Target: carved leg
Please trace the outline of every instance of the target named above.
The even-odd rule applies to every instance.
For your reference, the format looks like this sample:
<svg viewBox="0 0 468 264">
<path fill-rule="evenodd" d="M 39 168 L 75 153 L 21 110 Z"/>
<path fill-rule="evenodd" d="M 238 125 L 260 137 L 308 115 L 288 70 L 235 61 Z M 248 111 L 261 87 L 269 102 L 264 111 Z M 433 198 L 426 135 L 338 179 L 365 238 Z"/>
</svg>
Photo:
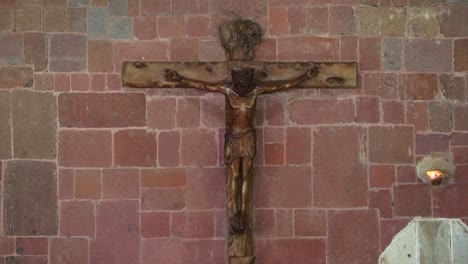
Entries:
<svg viewBox="0 0 468 264">
<path fill-rule="evenodd" d="M 242 163 L 242 186 L 241 207 L 241 215 L 243 219 L 244 217 L 244 221 L 248 221 L 247 220 L 246 218 L 248 213 L 250 201 L 251 181 L 252 181 L 251 176 L 252 159 L 247 157 L 244 157 Z"/>
<path fill-rule="evenodd" d="M 240 169 L 239 171 L 240 165 L 240 159 L 235 159 L 230 165 L 229 169 L 231 170 L 231 176 L 229 184 L 228 182 L 229 190 L 229 198 L 228 196 L 229 201 L 232 205 L 233 211 L 234 209 L 233 215 L 237 215 L 239 211 L 238 201 L 239 193 L 239 183 Z"/>
</svg>

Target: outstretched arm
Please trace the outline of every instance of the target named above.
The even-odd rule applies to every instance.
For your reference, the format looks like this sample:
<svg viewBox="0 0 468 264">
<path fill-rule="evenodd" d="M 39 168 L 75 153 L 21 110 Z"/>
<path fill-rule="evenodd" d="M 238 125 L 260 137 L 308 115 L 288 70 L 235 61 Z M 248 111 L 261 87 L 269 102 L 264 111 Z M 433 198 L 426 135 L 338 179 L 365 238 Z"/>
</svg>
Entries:
<svg viewBox="0 0 468 264">
<path fill-rule="evenodd" d="M 293 88 L 303 82 L 309 79 L 314 78 L 318 75 L 318 67 L 316 64 L 314 67 L 303 74 L 297 77 L 290 79 L 286 80 L 274 81 L 271 82 L 258 84 L 257 89 L 256 89 L 258 94 L 264 94 L 287 90 Z"/>
<path fill-rule="evenodd" d="M 165 74 L 164 76 L 167 81 L 173 82 L 177 82 L 187 86 L 187 88 L 192 88 L 213 92 L 217 92 L 225 94 L 227 93 L 227 88 L 224 86 L 220 84 L 214 84 L 188 78 L 185 77 L 181 75 L 176 71 L 171 69 L 167 69 L 165 70 Z"/>
</svg>

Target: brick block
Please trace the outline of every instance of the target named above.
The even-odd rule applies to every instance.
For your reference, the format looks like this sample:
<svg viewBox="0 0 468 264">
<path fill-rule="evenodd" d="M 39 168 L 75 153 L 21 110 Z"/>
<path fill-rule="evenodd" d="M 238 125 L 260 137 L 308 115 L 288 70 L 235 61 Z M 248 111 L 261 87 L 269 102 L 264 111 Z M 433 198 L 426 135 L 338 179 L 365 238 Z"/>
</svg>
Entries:
<svg viewBox="0 0 468 264">
<path fill-rule="evenodd" d="M 167 0 L 142 0 L 141 3 L 141 11 L 142 15 L 157 15 L 159 16 L 170 15 L 171 9 L 171 1 Z"/>
<path fill-rule="evenodd" d="M 264 142 L 267 143 L 281 143 L 285 142 L 285 129 L 282 127 L 268 127 L 268 129 L 264 130 Z"/>
<path fill-rule="evenodd" d="M 361 70 L 380 70 L 381 62 L 381 38 L 359 38 L 359 64 Z"/>
<path fill-rule="evenodd" d="M 146 188 L 141 190 L 141 210 L 144 211 L 169 210 L 180 210 L 186 207 L 186 192 L 185 188 Z"/>
<path fill-rule="evenodd" d="M 265 107 L 265 119 L 268 125 L 284 125 L 285 123 L 285 114 L 284 103 L 282 99 L 277 97 L 272 96 L 268 96 L 265 101 L 266 106 Z"/>
<path fill-rule="evenodd" d="M 10 255 L 14 253 L 15 249 L 15 240 L 14 238 L 6 237 L 0 237 L 0 254 L 3 255 Z"/>
<path fill-rule="evenodd" d="M 105 91 L 106 87 L 106 75 L 104 74 L 91 74 L 90 87 L 91 91 Z"/>
<path fill-rule="evenodd" d="M 365 95 L 378 96 L 384 99 L 398 99 L 398 75 L 391 73 L 372 73 L 370 74 L 363 74 L 363 87 Z"/>
<path fill-rule="evenodd" d="M 134 19 L 133 28 L 133 32 L 136 39 L 141 40 L 151 40 L 156 38 L 157 36 L 157 21 L 155 17 L 151 16 L 143 16 L 141 17 L 135 17 Z"/>
<path fill-rule="evenodd" d="M 11 33 L 9 34 L 2 34 L 0 37 L 0 64 L 23 64 L 23 45 L 24 39 L 23 34 Z"/>
<path fill-rule="evenodd" d="M 410 185 L 398 185 L 394 186 L 393 190 L 394 200 L 394 214 L 401 217 L 406 216 L 432 216 L 431 201 L 431 186 L 426 184 L 412 184 Z"/>
<path fill-rule="evenodd" d="M 273 207 L 290 208 L 296 208 L 309 207 L 311 204 L 312 189 L 311 178 L 311 169 L 307 166 L 297 167 L 277 166 L 271 167 L 259 167 L 256 171 L 256 182 L 253 193 L 254 199 L 255 208 Z"/>
<path fill-rule="evenodd" d="M 60 236 L 85 236 L 91 238 L 95 238 L 95 207 L 93 201 L 62 201 L 60 211 Z"/>
<path fill-rule="evenodd" d="M 3 184 L 3 222 L 4 226 L 3 231 L 5 235 L 29 236 L 52 235 L 57 235 L 58 228 L 57 182 L 56 169 L 56 165 L 52 162 L 21 160 L 7 162 L 4 175 Z"/>
<path fill-rule="evenodd" d="M 160 132 L 158 136 L 158 161 L 160 166 L 165 167 L 174 167 L 179 165 L 180 161 L 180 131 L 170 131 L 168 132 Z"/>
<path fill-rule="evenodd" d="M 33 83 L 33 71 L 31 67 L 25 66 L 0 66 L 0 89 L 5 89 L 5 88 L 9 89 L 19 87 L 32 87 Z"/>
<path fill-rule="evenodd" d="M 468 147 L 452 147 L 452 151 L 453 161 L 455 164 L 463 164 L 468 163 Z"/>
<path fill-rule="evenodd" d="M 436 37 L 439 31 L 439 23 L 438 18 L 437 9 L 433 7 L 423 7 L 419 8 L 408 8 L 408 30 L 411 37 L 415 38 L 419 37 L 423 37 L 427 38 Z"/>
<path fill-rule="evenodd" d="M 380 35 L 387 37 L 403 37 L 406 35 L 407 27 L 407 10 L 404 8 L 389 8 L 385 9 L 381 9 L 380 24 Z"/>
<path fill-rule="evenodd" d="M 157 42 L 121 42 L 114 44 L 114 72 L 120 72 L 122 68 L 122 62 L 134 60 L 135 61 L 168 61 L 170 52 L 169 41 L 159 41 Z"/>
<path fill-rule="evenodd" d="M 428 104 L 425 102 L 416 102 L 414 103 L 407 103 L 406 106 L 406 114 L 405 112 L 406 119 L 406 123 L 414 125 L 415 129 L 415 131 L 426 131 L 429 127 L 429 115 Z"/>
<path fill-rule="evenodd" d="M 12 104 L 13 132 L 13 139 L 14 155 L 18 158 L 41 159 L 56 159 L 57 128 L 56 97 L 51 93 L 42 93 L 24 90 L 18 90 L 13 93 Z"/>
<path fill-rule="evenodd" d="M 455 71 L 466 72 L 468 72 L 468 39 L 458 39 L 454 41 L 454 61 Z"/>
<path fill-rule="evenodd" d="M 180 38 L 185 36 L 186 34 L 186 24 L 185 17 L 181 16 L 164 16 L 158 18 L 157 25 L 159 37 L 164 38 Z"/>
<path fill-rule="evenodd" d="M 176 121 L 177 127 L 185 128 L 196 127 L 200 126 L 200 100 L 197 98 L 178 98 Z"/>
<path fill-rule="evenodd" d="M 468 210 L 468 206 L 466 203 L 458 202 L 456 201 L 464 201 L 468 198 L 468 194 L 465 189 L 468 187 L 468 183 L 458 183 L 442 188 L 438 188 L 433 191 L 434 215 L 436 217 L 444 217 L 453 218 L 464 217 Z"/>
<path fill-rule="evenodd" d="M 454 119 L 454 129 L 457 130 L 464 131 L 468 131 L 468 121 L 467 123 L 468 117 L 468 108 L 465 104 L 465 106 L 461 105 L 458 105 L 454 107 L 453 117 Z"/>
<path fill-rule="evenodd" d="M 414 144 L 413 131 L 412 127 L 406 126 L 396 126 L 392 127 L 371 127 L 369 130 L 369 159 L 371 162 L 388 163 L 412 163 L 414 155 Z"/>
<path fill-rule="evenodd" d="M 358 97 L 356 100 L 356 122 L 363 123 L 378 123 L 380 120 L 380 103 L 379 98 L 375 97 Z"/>
<path fill-rule="evenodd" d="M 92 241 L 90 245 L 90 263 L 98 264 L 119 263 L 138 263 L 140 254 L 140 236 L 139 205 L 138 201 L 132 200 L 124 200 L 120 201 L 102 201 L 98 203 L 96 211 L 96 240 Z"/>
<path fill-rule="evenodd" d="M 416 155 L 428 155 L 432 153 L 433 152 L 448 152 L 449 150 L 449 146 L 450 138 L 448 135 L 440 134 L 416 134 L 416 145 L 415 152 L 416 150 Z"/>
<path fill-rule="evenodd" d="M 109 91 L 118 91 L 122 90 L 121 79 L 121 75 L 117 73 L 110 73 L 106 75 L 106 87 L 105 89 Z"/>
<path fill-rule="evenodd" d="M 140 1 L 138 0 L 129 0 L 128 3 L 128 16 L 131 17 L 135 17 L 140 15 Z"/>
<path fill-rule="evenodd" d="M 82 131 L 64 130 L 59 133 L 58 156 L 58 162 L 60 166 L 81 167 L 110 167 L 112 160 L 112 136 L 110 131 Z"/>
<path fill-rule="evenodd" d="M 345 123 L 354 121 L 354 105 L 352 101 L 347 99 L 340 100 L 332 99 L 302 99 L 289 102 L 288 109 L 289 107 L 289 114 L 291 121 L 302 125 L 319 124 Z"/>
<path fill-rule="evenodd" d="M 366 134 L 364 130 L 356 127 L 324 127 L 316 130 L 313 135 L 313 155 L 312 160 L 314 169 L 313 200 L 315 205 L 321 207 L 358 207 L 367 205 L 367 188 L 366 161 L 367 151 L 362 147 L 366 141 Z M 332 188 L 335 192 L 329 192 Z M 336 167 L 337 162 L 341 165 Z M 333 167 L 335 169 L 329 170 Z"/>
<path fill-rule="evenodd" d="M 313 210 L 305 209 L 300 210 L 295 210 L 294 215 L 294 233 L 296 237 L 311 236 L 326 236 L 327 231 L 326 228 L 326 214 L 324 210 L 320 210 L 312 209 Z"/>
<path fill-rule="evenodd" d="M 225 60 L 225 52 L 224 50 L 217 40 L 200 40 L 200 44 L 199 42 L 200 48 L 200 61 L 221 61 Z M 258 55 L 259 53 L 260 52 L 255 53 Z M 261 55 L 261 50 L 260 53 Z"/>
<path fill-rule="evenodd" d="M 326 7 L 317 6 L 319 7 L 310 7 L 306 9 L 305 18 L 305 27 L 304 32 L 306 33 L 319 34 L 329 34 L 329 27 L 330 29 L 329 22 L 329 9 Z"/>
<path fill-rule="evenodd" d="M 70 74 L 65 74 L 57 73 L 59 74 L 55 74 L 55 78 L 54 82 L 55 91 L 70 91 L 71 89 L 71 87 Z"/>
<path fill-rule="evenodd" d="M 141 215 L 141 236 L 144 238 L 169 237 L 170 235 L 170 212 L 142 212 Z"/>
<path fill-rule="evenodd" d="M 331 263 L 345 263 L 351 260 L 354 263 L 376 263 L 378 258 L 379 250 L 379 232 L 377 212 L 374 210 L 347 210 L 345 211 L 335 211 L 328 213 L 328 217 L 327 221 L 328 225 L 328 240 L 327 247 L 329 248 L 328 253 L 328 261 Z M 363 241 L 368 241 L 368 243 L 360 243 Z"/>
<path fill-rule="evenodd" d="M 88 9 L 88 33 L 89 39 L 106 39 L 108 36 L 108 14 L 107 9 L 101 8 L 95 8 L 93 7 Z"/>
<path fill-rule="evenodd" d="M 113 127 L 144 126 L 146 122 L 146 100 L 144 94 L 132 93 L 94 94 L 96 93 L 72 93 L 68 94 L 61 94 L 58 101 L 59 107 L 59 122 L 62 127 Z"/>
<path fill-rule="evenodd" d="M 307 61 L 311 60 L 318 61 L 333 61 L 338 60 L 339 50 L 339 39 L 322 37 L 286 37 L 278 39 L 278 59 L 285 61 Z"/>
<path fill-rule="evenodd" d="M 128 1 L 126 0 L 111 0 L 113 1 L 109 1 L 109 14 L 112 16 L 125 16 L 127 15 L 128 5 Z"/>
<path fill-rule="evenodd" d="M 381 9 L 374 7 L 360 7 L 356 9 L 356 30 L 359 35 L 370 36 L 375 36 L 380 34 L 380 29 Z"/>
<path fill-rule="evenodd" d="M 112 39 L 131 39 L 133 36 L 133 27 L 131 18 L 127 17 L 120 17 L 118 18 L 111 18 L 108 30 L 109 28 L 109 34 Z"/>
<path fill-rule="evenodd" d="M 62 263 L 73 264 L 78 264 L 83 263 L 83 260 L 89 259 L 88 246 L 88 240 L 84 238 L 52 238 L 50 245 L 50 264 L 58 264 Z"/>
<path fill-rule="evenodd" d="M 137 169 L 107 169 L 103 171 L 102 190 L 102 195 L 104 199 L 138 199 L 140 196 L 140 182 L 139 173 Z"/>
<path fill-rule="evenodd" d="M 268 30 L 271 36 L 272 35 L 278 35 L 287 34 L 289 30 L 288 15 L 288 9 L 284 7 L 271 7 L 268 11 L 269 23 Z"/>
<path fill-rule="evenodd" d="M 12 31 L 13 27 L 13 15 L 12 10 L 5 9 L 1 9 L 3 10 L 0 10 L 0 31 Z"/>
<path fill-rule="evenodd" d="M 456 182 L 468 183 L 468 165 L 456 165 L 454 171 L 454 175 L 458 175 L 457 176 L 455 180 L 456 180 Z"/>
<path fill-rule="evenodd" d="M 468 7 L 464 5 L 450 5 L 446 8 L 440 9 L 439 14 L 440 31 L 443 36 L 448 37 L 464 37 L 468 36 L 468 28 L 465 26 L 468 22 Z"/>
<path fill-rule="evenodd" d="M 279 237 L 292 237 L 294 234 L 294 215 L 293 210 L 276 210 L 275 214 L 276 220 L 276 236 Z"/>
<path fill-rule="evenodd" d="M 264 156 L 264 160 L 266 165 L 284 165 L 285 159 L 285 145 L 282 143 L 267 143 L 269 144 L 264 144 L 264 152 L 265 150 Z"/>
<path fill-rule="evenodd" d="M 384 123 L 401 124 L 403 124 L 405 120 L 405 114 L 404 105 L 402 102 L 398 101 L 384 101 L 383 103 L 382 101 L 383 121 Z"/>
<path fill-rule="evenodd" d="M 66 6 L 67 4 L 67 0 L 45 0 L 45 6 Z"/>
<path fill-rule="evenodd" d="M 117 131 L 114 135 L 114 164 L 121 166 L 156 166 L 156 156 L 157 152 L 156 135 L 145 130 L 132 129 L 130 130 L 125 130 Z"/>
<path fill-rule="evenodd" d="M 48 264 L 48 257 L 46 256 L 6 256 L 4 259 L 6 264 L 14 264 L 18 263 L 25 264 Z M 3 260 L 3 256 L 1 259 Z"/>
<path fill-rule="evenodd" d="M 87 32 L 88 26 L 87 13 L 87 9 L 85 8 L 69 8 L 67 12 L 67 31 L 72 32 Z"/>
<path fill-rule="evenodd" d="M 451 40 L 409 40 L 405 42 L 404 55 L 405 66 L 408 71 L 448 72 L 452 70 L 452 50 L 453 44 Z"/>
<path fill-rule="evenodd" d="M 330 9 L 330 33 L 334 35 L 350 35 L 356 32 L 355 23 L 355 16 L 354 9 L 350 6 L 331 6 Z"/>
<path fill-rule="evenodd" d="M 11 94 L 3 90 L 0 94 L 0 123 L 5 125 L 0 126 L 0 144 L 3 148 L 0 148 L 0 159 L 8 159 L 12 157 L 12 144 L 11 121 L 12 123 L 11 116 Z"/>
<path fill-rule="evenodd" d="M 217 142 L 215 133 L 211 130 L 203 129 L 191 129 L 189 130 L 183 130 L 181 137 L 181 164 L 185 166 L 195 166 L 200 167 L 204 166 L 217 165 L 217 155 L 215 150 L 217 149 Z"/>
<path fill-rule="evenodd" d="M 113 47 L 111 41 L 106 41 L 100 40 L 102 41 L 88 41 L 88 70 L 91 72 L 112 72 L 113 68 Z"/>
<path fill-rule="evenodd" d="M 225 240 L 213 240 L 208 239 L 204 240 L 183 240 L 183 250 L 184 254 L 183 259 L 184 259 L 183 263 L 204 264 L 220 264 L 225 263 L 226 259 L 225 250 Z"/>
<path fill-rule="evenodd" d="M 52 32 L 62 32 L 66 31 L 67 27 L 67 20 L 66 9 L 64 8 L 58 7 L 55 7 L 51 8 L 45 8 L 43 12 L 43 31 Z"/>
<path fill-rule="evenodd" d="M 184 187 L 186 184 L 186 169 L 178 168 L 172 169 L 145 169 L 141 170 L 141 187 L 146 188 L 175 187 Z"/>
<path fill-rule="evenodd" d="M 256 251 L 255 249 L 256 261 L 259 263 L 269 263 L 273 264 L 288 263 L 313 263 L 322 264 L 326 263 L 326 239 L 260 239 L 256 241 Z"/>
<path fill-rule="evenodd" d="M 358 38 L 354 36 L 344 36 L 342 37 L 341 38 L 341 47 L 340 45 L 341 53 L 341 60 L 346 61 L 357 61 L 358 54 L 357 49 L 358 51 Z"/>
<path fill-rule="evenodd" d="M 83 169 L 81 170 L 77 170 L 75 174 L 75 197 L 81 199 L 101 199 L 101 191 L 102 187 L 101 185 L 102 181 L 101 176 L 101 170 Z"/>
<path fill-rule="evenodd" d="M 403 99 L 410 100 L 429 100 L 434 99 L 438 89 L 438 82 L 436 74 L 432 74 L 428 73 L 427 74 L 421 73 L 415 73 L 413 74 L 405 74 L 400 76 L 400 95 Z"/>
<path fill-rule="evenodd" d="M 452 74 L 442 74 L 440 75 L 439 76 L 439 85 L 441 93 L 444 98 L 449 99 L 460 102 L 463 102 L 465 98 L 465 83 L 464 79 L 462 75 Z M 468 41 L 467 44 L 468 46 Z"/>
<path fill-rule="evenodd" d="M 197 61 L 199 57 L 199 41 L 198 39 L 190 38 L 182 38 L 178 39 L 175 39 L 171 40 L 170 55 L 171 53 L 171 60 L 176 61 Z"/>
<path fill-rule="evenodd" d="M 24 56 L 25 56 L 24 60 L 26 64 L 34 64 L 35 68 L 35 71 L 43 71 L 47 69 L 47 61 L 48 51 L 47 38 L 46 34 L 40 33 L 24 33 Z"/>
<path fill-rule="evenodd" d="M 63 200 L 66 199 L 71 199 L 74 197 L 75 181 L 74 170 L 72 169 L 59 169 L 58 174 L 58 198 Z"/>
<path fill-rule="evenodd" d="M 444 102 L 433 101 L 429 105 L 430 126 L 432 131 L 439 132 L 450 132 L 452 129 L 452 114 L 453 108 L 451 104 Z"/>
<path fill-rule="evenodd" d="M 390 243 L 396 234 L 400 232 L 408 223 L 411 219 L 381 219 L 380 222 L 380 236 L 381 250 L 384 250 Z"/>
<path fill-rule="evenodd" d="M 206 238 L 210 238 L 214 237 L 214 216 L 213 212 L 209 211 L 187 211 L 185 212 L 179 212 L 172 214 L 171 223 L 172 233 L 171 231 L 172 236 L 186 238 L 195 239 Z"/>
<path fill-rule="evenodd" d="M 297 128 L 291 127 L 286 129 L 286 142 L 285 144 L 286 148 L 285 152 L 286 158 L 286 164 L 310 164 L 311 160 L 311 131 L 307 128 Z"/>
<path fill-rule="evenodd" d="M 176 117 L 176 100 L 173 98 L 156 98 L 148 101 L 148 107 L 147 111 L 148 125 L 150 128 L 157 129 L 170 129 L 175 128 L 176 120 L 175 115 Z"/>
<path fill-rule="evenodd" d="M 169 238 L 147 239 L 142 239 L 141 246 L 141 263 L 144 264 L 163 263 L 172 264 L 185 263 L 182 261 L 183 255 L 181 254 L 183 251 L 183 244 L 181 239 L 177 238 L 167 237 Z"/>
<path fill-rule="evenodd" d="M 378 209 L 379 211 L 379 216 L 382 218 L 392 218 L 393 214 L 393 212 L 392 195 L 390 190 L 371 190 L 369 193 L 369 209 Z"/>
<path fill-rule="evenodd" d="M 400 39 L 389 38 L 385 38 L 383 41 L 383 64 L 384 70 L 389 70 L 387 71 L 396 70 L 400 70 L 402 69 L 403 61 L 402 62 L 403 41 Z"/>
<path fill-rule="evenodd" d="M 50 71 L 62 72 L 66 72 L 81 71 L 86 69 L 86 61 L 87 39 L 85 36 L 76 34 L 70 34 L 60 34 L 52 35 L 50 39 L 49 67 Z M 74 49 L 70 49 L 71 46 Z"/>
<path fill-rule="evenodd" d="M 372 188 L 390 188 L 393 184 L 395 181 L 395 171 L 393 166 L 391 165 L 373 165 L 369 166 L 369 186 Z"/>
<path fill-rule="evenodd" d="M 41 29 L 41 9 L 39 8 L 26 8 L 22 9 L 16 9 L 15 12 L 14 16 L 15 26 L 15 31 L 40 31 Z"/>
<path fill-rule="evenodd" d="M 276 227 L 275 220 L 275 211 L 271 209 L 255 209 L 254 212 L 254 218 L 255 220 L 254 227 L 257 239 L 258 238 L 271 238 L 275 236 L 275 231 Z"/>
<path fill-rule="evenodd" d="M 34 76 L 34 90 L 43 91 L 53 91 L 55 87 L 54 86 L 54 75 L 49 73 L 35 73 Z"/>
<path fill-rule="evenodd" d="M 47 238 L 41 237 L 42 238 L 37 238 L 29 237 L 31 238 L 22 237 L 24 238 L 19 237 L 17 238 L 16 239 L 15 248 L 15 252 L 19 255 L 48 255 L 48 242 Z"/>
<path fill-rule="evenodd" d="M 205 37 L 209 36 L 210 32 L 209 31 L 209 17 L 205 16 L 188 16 L 187 19 L 186 31 L 188 36 L 191 37 Z"/>
<path fill-rule="evenodd" d="M 397 182 L 400 183 L 412 183 L 416 182 L 416 170 L 414 166 L 399 166 L 397 169 Z"/>
<path fill-rule="evenodd" d="M 202 210 L 224 208 L 226 199 L 225 190 L 225 170 L 220 168 L 195 168 L 191 169 L 187 169 L 187 189 L 186 193 L 187 201 L 187 210 Z"/>
<path fill-rule="evenodd" d="M 208 96 L 204 96 L 200 101 L 201 111 L 201 123 L 208 127 L 224 127 L 225 123 L 225 100 L 224 96 L 220 95 L 213 95 Z"/>
<path fill-rule="evenodd" d="M 452 146 L 468 146 L 468 133 L 460 132 L 453 132 L 450 137 L 450 142 Z"/>
</svg>

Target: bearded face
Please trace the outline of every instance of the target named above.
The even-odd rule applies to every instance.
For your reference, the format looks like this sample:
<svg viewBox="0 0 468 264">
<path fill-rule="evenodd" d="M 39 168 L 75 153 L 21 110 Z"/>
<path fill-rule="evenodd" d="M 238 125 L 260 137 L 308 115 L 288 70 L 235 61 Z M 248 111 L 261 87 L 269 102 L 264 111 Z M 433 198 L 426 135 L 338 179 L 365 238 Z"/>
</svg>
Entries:
<svg viewBox="0 0 468 264">
<path fill-rule="evenodd" d="M 235 69 L 231 71 L 232 78 L 233 82 L 233 90 L 238 94 L 242 96 L 247 94 L 253 90 L 254 88 L 253 79 L 254 81 L 254 75 L 255 69 L 253 68 L 243 68 L 239 69 Z"/>
</svg>

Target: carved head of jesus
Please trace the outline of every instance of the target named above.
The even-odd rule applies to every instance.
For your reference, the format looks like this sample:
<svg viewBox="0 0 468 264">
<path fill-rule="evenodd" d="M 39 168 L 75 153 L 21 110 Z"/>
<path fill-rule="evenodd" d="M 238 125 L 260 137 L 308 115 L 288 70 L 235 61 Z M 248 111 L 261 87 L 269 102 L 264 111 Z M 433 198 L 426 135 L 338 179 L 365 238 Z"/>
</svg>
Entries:
<svg viewBox="0 0 468 264">
<path fill-rule="evenodd" d="M 237 94 L 241 96 L 246 95 L 250 92 L 255 88 L 253 82 L 254 78 L 255 70 L 254 68 L 242 68 L 240 69 L 233 69 L 231 72 L 232 79 L 233 83 L 233 89 Z"/>
</svg>

